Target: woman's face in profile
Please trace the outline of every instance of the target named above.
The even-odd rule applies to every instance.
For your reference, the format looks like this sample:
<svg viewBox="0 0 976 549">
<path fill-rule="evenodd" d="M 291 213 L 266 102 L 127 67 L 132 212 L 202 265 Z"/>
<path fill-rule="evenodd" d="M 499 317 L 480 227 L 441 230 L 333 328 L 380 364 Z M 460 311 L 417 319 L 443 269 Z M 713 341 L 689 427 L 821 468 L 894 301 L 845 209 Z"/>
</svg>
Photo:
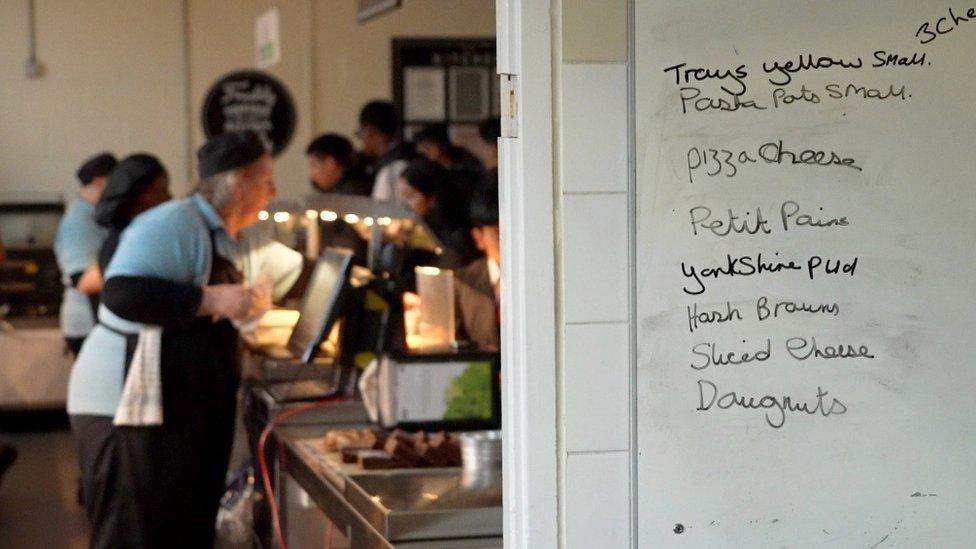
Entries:
<svg viewBox="0 0 976 549">
<path fill-rule="evenodd" d="M 432 198 L 415 189 L 405 179 L 401 178 L 399 184 L 400 195 L 407 207 L 417 215 L 422 217 L 428 214 L 432 208 L 433 202 Z"/>
</svg>

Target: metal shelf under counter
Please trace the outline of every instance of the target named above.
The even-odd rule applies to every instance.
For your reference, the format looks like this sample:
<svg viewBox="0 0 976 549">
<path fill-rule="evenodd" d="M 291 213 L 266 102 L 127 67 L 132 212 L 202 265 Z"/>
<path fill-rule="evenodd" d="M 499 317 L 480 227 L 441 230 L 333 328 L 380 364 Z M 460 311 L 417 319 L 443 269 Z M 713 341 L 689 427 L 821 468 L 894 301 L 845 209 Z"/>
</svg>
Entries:
<svg viewBox="0 0 976 549">
<path fill-rule="evenodd" d="M 459 468 L 398 469 L 366 471 L 355 465 L 342 463 L 338 453 L 323 452 L 313 442 L 335 426 L 306 425 L 276 426 L 274 433 L 280 449 L 277 472 L 280 508 L 287 509 L 286 500 L 296 500 L 296 494 L 289 494 L 288 490 L 302 490 L 297 499 L 307 498 L 327 517 L 354 548 L 465 549 L 502 547 L 502 487 L 500 471 L 488 471 L 471 474 Z M 282 519 L 286 531 L 296 529 L 286 511 Z"/>
</svg>

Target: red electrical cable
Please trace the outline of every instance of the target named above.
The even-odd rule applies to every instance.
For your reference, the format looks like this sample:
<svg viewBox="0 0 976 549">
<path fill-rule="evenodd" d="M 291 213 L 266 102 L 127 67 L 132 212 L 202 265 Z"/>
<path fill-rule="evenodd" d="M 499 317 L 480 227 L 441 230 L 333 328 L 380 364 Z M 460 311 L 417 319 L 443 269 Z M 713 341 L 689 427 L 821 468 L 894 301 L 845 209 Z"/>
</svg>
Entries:
<svg viewBox="0 0 976 549">
<path fill-rule="evenodd" d="M 328 518 L 328 524 L 325 535 L 325 549 L 332 549 L 333 545 L 333 538 L 334 522 Z"/>
<path fill-rule="evenodd" d="M 266 445 L 267 439 L 274 427 L 279 423 L 301 413 L 317 408 L 343 401 L 350 400 L 350 396 L 337 396 L 318 400 L 281 412 L 269 421 L 263 430 L 259 439 L 258 456 L 263 485 L 269 501 L 275 533 L 278 540 L 280 549 L 287 549 L 287 547 L 281 527 L 279 510 L 273 489 L 271 485 L 270 476 L 266 455 Z"/>
</svg>

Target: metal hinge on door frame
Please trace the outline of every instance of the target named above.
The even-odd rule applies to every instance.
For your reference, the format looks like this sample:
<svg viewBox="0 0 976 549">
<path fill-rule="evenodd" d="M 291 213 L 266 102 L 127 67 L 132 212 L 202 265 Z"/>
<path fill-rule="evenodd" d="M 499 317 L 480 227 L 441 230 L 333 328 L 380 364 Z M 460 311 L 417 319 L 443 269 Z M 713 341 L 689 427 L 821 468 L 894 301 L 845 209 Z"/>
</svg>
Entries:
<svg viewBox="0 0 976 549">
<path fill-rule="evenodd" d="M 518 93 L 518 76 L 513 74 L 499 74 L 500 82 L 499 90 L 500 94 L 501 138 L 519 138 L 518 117 L 519 96 Z"/>
</svg>

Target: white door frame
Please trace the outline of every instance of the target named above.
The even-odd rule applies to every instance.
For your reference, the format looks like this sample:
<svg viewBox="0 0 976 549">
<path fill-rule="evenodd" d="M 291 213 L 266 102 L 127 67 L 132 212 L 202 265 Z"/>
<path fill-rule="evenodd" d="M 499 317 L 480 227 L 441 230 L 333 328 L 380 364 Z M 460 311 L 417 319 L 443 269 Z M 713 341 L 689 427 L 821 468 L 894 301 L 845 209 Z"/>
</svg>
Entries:
<svg viewBox="0 0 976 549">
<path fill-rule="evenodd" d="M 553 121 L 552 62 L 553 56 L 551 0 L 496 0 L 498 72 L 515 76 L 517 137 L 500 139 L 500 202 L 503 268 L 506 298 L 503 302 L 502 364 L 504 453 L 504 546 L 518 549 L 558 547 L 559 523 L 556 335 L 558 298 L 555 277 L 556 216 L 557 197 L 553 175 Z"/>
</svg>

